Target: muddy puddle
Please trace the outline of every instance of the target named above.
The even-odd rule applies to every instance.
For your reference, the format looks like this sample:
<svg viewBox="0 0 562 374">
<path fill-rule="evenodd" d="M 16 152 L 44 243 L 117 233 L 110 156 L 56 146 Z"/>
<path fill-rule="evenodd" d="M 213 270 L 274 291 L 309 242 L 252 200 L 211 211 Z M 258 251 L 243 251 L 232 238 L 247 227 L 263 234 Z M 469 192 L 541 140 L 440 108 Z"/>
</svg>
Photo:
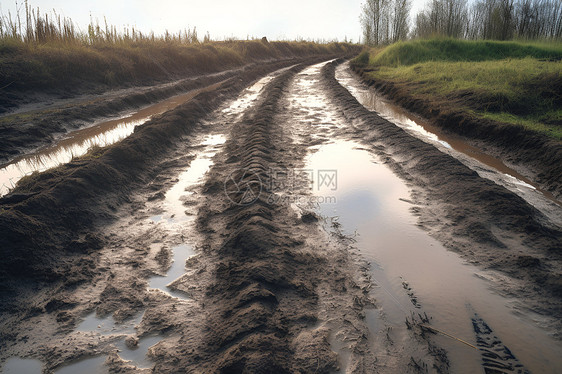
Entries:
<svg viewBox="0 0 562 374">
<path fill-rule="evenodd" d="M 185 225 L 190 225 L 194 215 L 187 212 L 185 202 L 194 192 L 195 187 L 202 181 L 205 174 L 212 165 L 212 158 L 219 148 L 226 141 L 223 135 L 210 135 L 205 137 L 199 143 L 200 150 L 185 171 L 180 174 L 174 184 L 167 192 L 159 208 L 161 212 L 157 215 L 150 216 L 149 220 L 155 224 L 159 224 L 162 230 L 175 231 L 178 226 Z M 118 354 L 124 360 L 129 361 L 139 368 L 150 368 L 153 364 L 147 354 L 150 348 L 162 340 L 164 336 L 158 335 L 140 336 L 136 347 L 129 347 L 125 342 L 125 336 L 136 335 L 136 328 L 142 320 L 143 312 L 139 312 L 136 316 L 121 323 L 116 323 L 112 316 L 98 317 L 95 312 L 86 316 L 82 322 L 77 326 L 76 331 L 117 337 L 114 346 L 119 350 Z M 170 297 L 180 300 L 188 300 L 190 295 L 169 286 L 185 273 L 185 261 L 195 253 L 191 244 L 187 242 L 170 248 L 170 265 L 165 272 L 151 275 L 148 279 L 148 287 L 149 291 L 163 292 Z M 102 373 L 108 371 L 104 365 L 107 355 L 102 355 L 80 359 L 70 363 L 56 370 L 56 374 L 84 372 L 85 373 Z"/>
<path fill-rule="evenodd" d="M 195 214 L 195 210 L 189 208 L 189 200 L 193 201 L 195 198 L 193 189 L 201 183 L 206 172 L 210 169 L 213 164 L 212 159 L 226 140 L 223 134 L 208 135 L 200 144 L 203 148 L 191 162 L 189 168 L 178 176 L 177 182 L 166 192 L 163 204 L 163 212 L 159 214 L 150 216 L 150 220 L 156 223 L 162 222 L 166 222 L 170 224 L 176 224 L 185 221 Z"/>
<path fill-rule="evenodd" d="M 212 159 L 226 141 L 226 137 L 222 134 L 212 134 L 205 137 L 199 144 L 200 149 L 190 164 L 189 168 L 180 174 L 174 184 L 166 193 L 159 213 L 149 217 L 150 220 L 156 224 L 161 223 L 173 226 L 192 219 L 196 212 L 193 207 L 197 201 L 196 189 L 202 182 L 205 175 L 213 165 Z M 221 111 L 228 121 L 235 122 L 238 117 L 242 115 L 258 98 L 260 93 L 267 83 L 283 72 L 291 67 L 279 70 L 260 79 L 243 91 L 239 97 L 226 105 Z"/>
<path fill-rule="evenodd" d="M 100 374 L 105 372 L 104 365 L 106 359 L 106 355 L 102 355 L 93 357 L 81 359 L 67 365 L 61 367 L 54 372 L 57 374 L 64 374 L 87 373 L 91 373 Z"/>
<path fill-rule="evenodd" d="M 228 105 L 222 109 L 222 113 L 227 115 L 233 117 L 233 120 L 237 120 L 244 112 L 258 97 L 263 88 L 276 77 L 293 67 L 294 65 L 276 71 L 260 79 L 250 86 L 246 88 L 239 98 Z"/>
<path fill-rule="evenodd" d="M 69 162 L 74 158 L 85 155 L 91 147 L 105 147 L 120 141 L 132 134 L 136 126 L 142 125 L 154 116 L 161 114 L 189 101 L 202 92 L 214 90 L 224 82 L 219 83 L 172 97 L 156 104 L 146 107 L 138 111 L 119 118 L 98 123 L 90 127 L 80 129 L 67 134 L 53 145 L 42 148 L 30 154 L 19 157 L 0 168 L 0 197 L 6 194 L 15 187 L 21 178 L 34 172 L 41 172 Z"/>
<path fill-rule="evenodd" d="M 213 157 L 220 151 L 227 138 L 222 134 L 212 134 L 204 137 L 197 147 L 198 151 L 188 168 L 178 176 L 173 186 L 166 192 L 163 200 L 158 207 L 158 213 L 148 217 L 152 223 L 161 225 L 163 229 L 173 232 L 192 224 L 195 217 L 199 190 L 206 174 L 213 165 Z M 168 285 L 183 275 L 185 268 L 185 261 L 190 257 L 195 255 L 193 247 L 187 243 L 172 248 L 173 262 L 165 277 L 157 274 L 149 279 L 149 288 L 158 289 L 176 298 L 185 299 L 189 296 L 178 290 L 168 287 Z M 221 111 L 223 115 L 233 122 L 247 110 L 258 98 L 263 88 L 273 79 L 287 69 L 282 69 L 262 78 L 244 90 L 239 97 L 226 105 Z"/>
<path fill-rule="evenodd" d="M 116 323 L 116 322 L 111 315 L 103 317 L 98 316 L 94 311 L 84 318 L 84 320 L 76 327 L 75 331 L 90 332 L 95 332 L 101 335 L 128 334 L 134 333 L 135 327 L 142 320 L 142 313 L 140 313 L 135 317 L 120 323 Z"/>
<path fill-rule="evenodd" d="M 14 357 L 7 359 L 0 371 L 5 374 L 40 374 L 42 369 L 42 365 L 41 361 L 33 359 L 25 359 Z"/>
<path fill-rule="evenodd" d="M 167 190 L 162 198 L 148 204 L 148 215 L 142 220 L 142 224 L 157 225 L 158 230 L 166 232 L 168 237 L 173 238 L 181 237 L 179 244 L 156 242 L 149 252 L 156 253 L 163 247 L 167 248 L 169 263 L 165 270 L 152 273 L 147 279 L 149 292 L 161 292 L 181 303 L 191 302 L 189 294 L 175 288 L 172 283 L 185 274 L 185 264 L 187 259 L 196 255 L 193 245 L 188 238 L 183 236 L 192 231 L 201 187 L 206 174 L 213 165 L 213 158 L 221 149 L 226 140 L 225 135 L 218 133 L 212 133 L 207 135 L 199 135 L 193 142 L 193 157 L 186 169 L 178 174 L 171 187 Z M 140 310 L 134 317 L 118 324 L 111 315 L 99 317 L 95 312 L 86 315 L 81 323 L 76 327 L 75 332 L 105 336 L 111 338 L 120 358 L 127 361 L 139 368 L 149 368 L 153 366 L 149 353 L 150 349 L 167 336 L 160 335 L 137 336 L 137 329 L 144 315 L 144 310 Z M 54 373 L 103 373 L 108 371 L 105 362 L 108 356 L 104 353 L 96 356 L 86 357 L 68 363 L 58 368 Z M 259 96 L 260 91 L 271 78 L 270 74 L 248 88 L 235 100 L 226 106 L 238 108 L 240 112 L 229 112 L 222 116 L 227 119 L 237 116 L 248 108 Z M 8 365 L 40 365 L 40 361 L 30 360 L 17 360 L 13 357 Z M 138 337 L 138 345 L 132 348 L 126 344 L 126 336 Z"/>
<path fill-rule="evenodd" d="M 535 183 L 506 165 L 500 160 L 467 143 L 458 137 L 448 134 L 444 134 L 441 129 L 427 121 L 410 113 L 381 96 L 376 90 L 362 85 L 358 79 L 350 69 L 348 64 L 343 64 L 336 69 L 336 79 L 364 106 L 368 109 L 376 112 L 389 121 L 396 124 L 405 129 L 418 138 L 435 145 L 442 151 L 450 154 L 477 172 L 480 176 L 491 180 L 503 186 L 516 193 L 545 214 L 558 225 L 562 225 L 562 201 L 557 200 L 550 192 L 543 190 Z"/>
<path fill-rule="evenodd" d="M 153 335 L 140 338 L 136 347 L 130 347 L 122 340 L 117 341 L 114 345 L 118 350 L 118 354 L 123 360 L 128 361 L 139 369 L 152 367 L 153 363 L 147 356 L 149 348 L 155 345 L 162 340 L 162 336 Z M 94 373 L 106 373 L 108 369 L 104 366 L 107 359 L 107 355 L 100 355 L 81 359 L 63 366 L 53 372 L 57 374 Z M 25 373 L 20 371 L 19 373 Z"/>
<path fill-rule="evenodd" d="M 202 181 L 205 174 L 212 165 L 212 158 L 219 148 L 226 141 L 223 135 L 207 135 L 198 144 L 199 151 L 186 170 L 180 174 L 172 187 L 168 190 L 159 206 L 160 214 L 148 217 L 150 222 L 160 225 L 161 229 L 173 232 L 180 226 L 190 225 L 194 215 L 188 211 L 185 203 L 193 194 L 196 186 Z M 165 338 L 161 335 L 138 336 L 138 344 L 134 347 L 128 346 L 125 341 L 126 336 L 136 336 L 137 326 L 142 322 L 143 310 L 133 317 L 121 323 L 117 323 L 111 315 L 100 317 L 94 312 L 86 316 L 82 322 L 76 327 L 75 331 L 115 337 L 114 345 L 118 350 L 119 356 L 124 360 L 129 361 L 138 368 L 150 368 L 153 364 L 147 354 L 150 348 Z M 161 292 L 182 302 L 189 299 L 189 295 L 169 285 L 185 274 L 185 261 L 195 253 L 191 244 L 186 242 L 170 247 L 170 266 L 163 272 L 154 274 L 148 278 L 148 290 L 154 292 Z M 105 365 L 107 354 L 79 359 L 65 365 L 56 370 L 55 374 L 75 373 L 79 372 L 90 373 L 103 373 L 108 371 Z"/>
<path fill-rule="evenodd" d="M 185 262 L 187 259 L 195 254 L 191 246 L 185 244 L 172 248 L 173 257 L 171 266 L 165 275 L 155 275 L 149 279 L 149 289 L 158 289 L 170 295 L 179 299 L 187 299 L 188 295 L 181 291 L 170 288 L 168 285 L 184 274 L 185 270 Z"/>
<path fill-rule="evenodd" d="M 327 226 L 334 227 L 334 221 L 342 232 L 354 238 L 360 251 L 371 263 L 372 276 L 376 286 L 375 296 L 380 310 L 368 311 L 368 317 L 372 344 L 375 351 L 390 325 L 394 340 L 407 339 L 405 320 L 412 313 L 424 312 L 433 318 L 430 325 L 473 345 L 477 343 L 472 321 L 476 312 L 529 371 L 539 373 L 557 373 L 562 371 L 561 344 L 550 337 L 546 331 L 536 326 L 541 318 L 519 310 L 516 301 L 504 298 L 494 293 L 486 278 L 495 277 L 465 263 L 457 254 L 448 251 L 439 243 L 416 226 L 416 219 L 410 211 L 412 207 L 407 186 L 372 155 L 354 142 L 339 141 L 311 148 L 315 151 L 308 158 L 306 168 L 312 170 L 336 170 L 337 183 L 327 190 L 327 186 L 314 186 L 314 193 L 326 200 L 326 196 L 331 195 L 333 204 L 318 204 L 317 210 L 325 219 Z M 437 336 L 438 343 L 448 351 L 452 372 L 482 372 L 480 351 L 445 336 Z"/>
</svg>

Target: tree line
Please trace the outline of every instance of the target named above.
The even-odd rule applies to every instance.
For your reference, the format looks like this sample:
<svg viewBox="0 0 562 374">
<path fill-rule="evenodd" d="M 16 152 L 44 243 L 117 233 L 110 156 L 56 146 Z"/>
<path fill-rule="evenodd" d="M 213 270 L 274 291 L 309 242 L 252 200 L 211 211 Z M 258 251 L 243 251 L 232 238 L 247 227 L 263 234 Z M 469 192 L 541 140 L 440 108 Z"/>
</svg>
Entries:
<svg viewBox="0 0 562 374">
<path fill-rule="evenodd" d="M 497 40 L 524 39 L 562 39 L 562 0 L 476 0 L 469 4 L 464 0 L 429 0 L 425 7 L 415 15 L 411 24 L 409 18 L 411 7 L 411 0 L 366 0 L 362 7 L 361 20 L 364 44 L 373 45 L 386 44 L 413 37 L 424 37 L 442 36 L 471 39 L 493 39 Z"/>
</svg>

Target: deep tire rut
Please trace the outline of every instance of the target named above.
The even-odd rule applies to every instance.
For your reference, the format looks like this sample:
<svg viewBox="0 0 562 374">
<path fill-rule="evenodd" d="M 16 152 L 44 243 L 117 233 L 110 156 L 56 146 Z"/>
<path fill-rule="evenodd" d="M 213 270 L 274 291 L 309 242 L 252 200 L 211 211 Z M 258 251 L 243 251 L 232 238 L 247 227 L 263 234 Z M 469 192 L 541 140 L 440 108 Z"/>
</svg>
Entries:
<svg viewBox="0 0 562 374">
<path fill-rule="evenodd" d="M 522 199 L 481 178 L 465 166 L 362 107 L 334 77 L 335 62 L 329 62 L 298 88 L 296 82 L 317 58 L 277 73 L 240 115 L 224 104 L 256 78 L 288 64 L 259 69 L 229 82 L 217 92 L 203 94 L 196 100 L 141 126 L 131 138 L 94 155 L 32 179 L 14 200 L 1 200 L 0 228 L 7 234 L 0 243 L 9 261 L 0 268 L 1 285 L 14 296 L 14 275 L 32 271 L 44 290 L 29 304 L 25 294 L 2 306 L 7 327 L 0 331 L 0 347 L 22 351 L 45 362 L 48 371 L 88 354 L 106 355 L 109 372 L 264 373 L 295 373 L 450 372 L 447 352 L 437 344 L 420 300 L 406 282 L 403 290 L 419 313 L 408 317 L 403 326 L 392 325 L 375 299 L 379 290 L 371 279 L 370 267 L 352 241 L 334 225 L 332 232 L 316 213 L 290 203 L 292 195 L 311 195 L 306 176 L 298 176 L 291 186 L 275 184 L 275 178 L 302 169 L 313 146 L 329 143 L 333 138 L 357 140 L 407 182 L 419 208 L 420 224 L 451 248 L 488 266 L 505 267 L 532 286 L 540 286 L 540 295 L 553 296 L 554 309 L 560 302 L 559 246 L 562 234 Z M 218 148 L 203 184 L 179 199 L 181 207 L 189 208 L 194 228 L 179 220 L 172 227 L 150 221 L 150 208 L 163 208 L 164 193 L 177 181 L 173 178 L 195 158 L 197 144 L 184 144 L 211 131 L 227 135 L 225 144 Z M 95 311 L 121 321 L 143 314 L 130 341 L 155 334 L 162 339 L 147 352 L 155 367 L 142 370 L 120 358 L 111 339 L 74 330 L 85 313 Z M 475 314 L 473 325 L 485 372 L 527 372 L 484 321 Z M 183 274 L 168 286 L 187 295 L 182 300 L 149 287 L 147 279 L 156 272 L 164 273 L 171 261 L 170 247 L 189 242 L 195 254 L 186 261 Z M 23 342 L 37 319 L 44 325 L 56 321 L 47 343 L 37 343 L 29 349 Z M 504 240 L 522 227 L 516 253 L 502 257 L 509 247 Z M 532 255 L 523 266 L 510 267 L 524 250 Z M 377 317 L 377 331 L 369 331 L 368 312 Z M 101 232 L 121 214 L 121 218 L 106 237 Z M 321 102 L 308 107 L 298 100 Z M 99 183 L 112 179 L 118 187 Z M 214 121 L 207 129 L 202 119 Z"/>
<path fill-rule="evenodd" d="M 307 225 L 290 207 L 275 202 L 266 182 L 272 178 L 271 170 L 287 169 L 293 158 L 285 152 L 290 146 L 290 140 L 283 132 L 282 124 L 274 118 L 280 109 L 280 101 L 289 82 L 306 65 L 300 65 L 290 69 L 264 87 L 265 95 L 256 106 L 247 111 L 239 122 L 233 126 L 224 154 L 216 155 L 220 160 L 211 171 L 204 188 L 206 202 L 198 215 L 198 229 L 206 235 L 207 247 L 193 265 L 195 274 L 204 271 L 206 279 L 199 295 L 206 310 L 202 340 L 192 352 L 181 358 L 180 367 L 196 367 L 204 372 L 277 373 L 308 372 L 326 373 L 335 371 L 339 366 L 337 358 L 328 341 L 329 329 L 319 316 L 322 312 L 319 288 L 339 294 L 345 304 L 339 304 L 356 327 L 347 334 L 356 349 L 361 348 L 362 354 L 355 357 L 356 372 L 364 372 L 375 362 L 368 352 L 367 341 L 359 330 L 366 330 L 361 317 L 361 305 L 369 304 L 367 277 L 357 279 L 350 270 L 355 268 L 354 262 L 345 252 L 344 248 L 335 249 L 319 245 L 327 240 L 315 226 Z M 241 188 L 240 194 L 225 194 L 225 181 L 236 181 Z M 197 281 L 187 277 L 180 282 L 186 284 Z M 164 363 L 156 369 L 164 372 L 168 366 Z M 316 238 L 315 245 L 309 241 Z M 258 177 L 261 183 L 255 183 Z"/>
</svg>

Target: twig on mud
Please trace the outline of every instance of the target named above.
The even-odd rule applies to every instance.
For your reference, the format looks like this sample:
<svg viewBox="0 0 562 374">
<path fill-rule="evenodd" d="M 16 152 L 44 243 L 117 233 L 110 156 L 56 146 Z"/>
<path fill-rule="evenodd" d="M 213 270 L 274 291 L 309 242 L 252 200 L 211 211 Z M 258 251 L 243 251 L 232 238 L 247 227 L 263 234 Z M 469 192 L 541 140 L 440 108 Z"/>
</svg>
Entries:
<svg viewBox="0 0 562 374">
<path fill-rule="evenodd" d="M 433 327 L 427 325 L 421 324 L 418 325 L 421 327 L 443 335 L 458 341 L 476 350 L 478 350 L 478 348 L 470 343 L 466 342 L 466 341 L 456 337 L 443 331 Z"/>
</svg>

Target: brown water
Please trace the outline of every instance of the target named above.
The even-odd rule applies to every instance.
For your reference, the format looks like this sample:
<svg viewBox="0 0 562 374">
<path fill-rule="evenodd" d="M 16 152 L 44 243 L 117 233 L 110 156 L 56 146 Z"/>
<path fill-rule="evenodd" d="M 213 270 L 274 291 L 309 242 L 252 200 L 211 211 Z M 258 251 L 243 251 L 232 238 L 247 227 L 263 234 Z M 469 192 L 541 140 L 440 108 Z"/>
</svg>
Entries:
<svg viewBox="0 0 562 374">
<path fill-rule="evenodd" d="M 105 147 L 120 141 L 133 133 L 136 126 L 140 125 L 150 120 L 153 116 L 161 114 L 189 101 L 202 92 L 215 90 L 226 81 L 222 81 L 213 85 L 172 97 L 156 104 L 151 105 L 124 117 L 99 123 L 92 126 L 74 131 L 68 134 L 53 145 L 39 149 L 35 152 L 17 158 L 0 168 L 0 196 L 7 194 L 17 183 L 21 178 L 34 172 L 41 172 L 69 162 L 76 157 L 83 156 L 91 148 L 96 146 Z"/>
<path fill-rule="evenodd" d="M 334 197 L 329 204 L 318 204 L 318 212 L 330 221 L 336 219 L 342 226 L 343 230 L 357 240 L 356 245 L 372 265 L 371 274 L 378 290 L 373 295 L 381 309 L 367 312 L 373 348 L 377 349 L 385 326 L 391 326 L 396 344 L 408 345 L 408 336 L 404 322 L 411 312 L 418 312 L 403 288 L 404 280 L 409 283 L 424 311 L 432 317 L 432 326 L 472 344 L 477 344 L 470 319 L 476 311 L 488 324 L 525 367 L 536 373 L 562 373 L 562 345 L 549 336 L 546 331 L 536 326 L 542 317 L 518 310 L 518 301 L 507 299 L 495 293 L 486 279 L 495 278 L 499 275 L 482 271 L 466 263 L 456 254 L 445 249 L 442 245 L 416 226 L 416 218 L 410 213 L 409 192 L 407 186 L 372 155 L 353 142 L 339 141 L 321 146 L 307 160 L 307 170 L 337 170 L 337 190 L 314 187 L 314 192 L 325 199 L 328 194 Z M 480 352 L 451 339 L 439 335 L 438 343 L 448 351 L 453 373 L 482 372 Z"/>
<path fill-rule="evenodd" d="M 320 82 L 321 64 L 306 69 L 296 77 L 289 94 L 290 110 L 294 115 L 294 141 L 310 144 L 310 140 L 323 140 L 322 144 L 309 147 L 310 155 L 306 161 L 305 169 L 312 171 L 316 184 L 311 188 L 316 198 L 311 200 L 329 229 L 332 222 L 337 221 L 344 233 L 354 238 L 358 249 L 371 263 L 371 274 L 376 286 L 373 296 L 377 301 L 378 308 L 367 313 L 371 345 L 377 356 L 379 366 L 392 372 L 392 359 L 383 349 L 387 326 L 391 328 L 397 355 L 404 354 L 412 343 L 404 322 L 412 311 L 417 312 L 401 283 L 407 281 L 425 312 L 432 317 L 431 325 L 474 345 L 476 341 L 471 319 L 476 311 L 526 368 L 536 373 L 562 373 L 562 345 L 540 327 L 551 322 L 547 317 L 535 315 L 520 308 L 520 301 L 499 296 L 493 289 L 495 282 L 503 281 L 501 274 L 481 270 L 465 262 L 456 254 L 449 251 L 417 226 L 417 218 L 411 212 L 410 193 L 406 184 L 372 154 L 353 141 L 335 140 L 335 134 L 347 124 L 325 94 Z M 443 336 L 436 336 L 438 344 L 448 351 L 452 373 L 470 373 L 483 372 L 480 351 Z M 332 171 L 336 177 L 335 185 L 319 185 L 319 171 Z M 334 344 L 333 349 L 337 350 L 343 359 L 340 363 L 345 373 L 345 354 Z M 312 208 L 310 203 L 303 208 Z"/>
<path fill-rule="evenodd" d="M 42 365 L 41 361 L 33 359 L 24 359 L 16 357 L 11 357 L 5 362 L 0 371 L 5 374 L 42 374 Z"/>
<path fill-rule="evenodd" d="M 337 67 L 336 77 L 340 83 L 350 91 L 362 105 L 403 128 L 425 141 L 429 141 L 463 161 L 467 158 L 477 161 L 480 165 L 467 164 L 482 176 L 501 184 L 520 195 L 541 210 L 560 221 L 561 210 L 546 206 L 554 204 L 562 208 L 562 201 L 558 200 L 549 192 L 540 188 L 539 185 L 508 166 L 501 160 L 468 143 L 459 137 L 449 134 L 445 134 L 441 129 L 430 122 L 409 112 L 386 99 L 378 92 L 361 84 L 355 75 L 349 68 L 348 63 Z M 547 202 L 537 201 L 537 194 L 542 194 L 542 201 L 546 198 Z"/>
</svg>

